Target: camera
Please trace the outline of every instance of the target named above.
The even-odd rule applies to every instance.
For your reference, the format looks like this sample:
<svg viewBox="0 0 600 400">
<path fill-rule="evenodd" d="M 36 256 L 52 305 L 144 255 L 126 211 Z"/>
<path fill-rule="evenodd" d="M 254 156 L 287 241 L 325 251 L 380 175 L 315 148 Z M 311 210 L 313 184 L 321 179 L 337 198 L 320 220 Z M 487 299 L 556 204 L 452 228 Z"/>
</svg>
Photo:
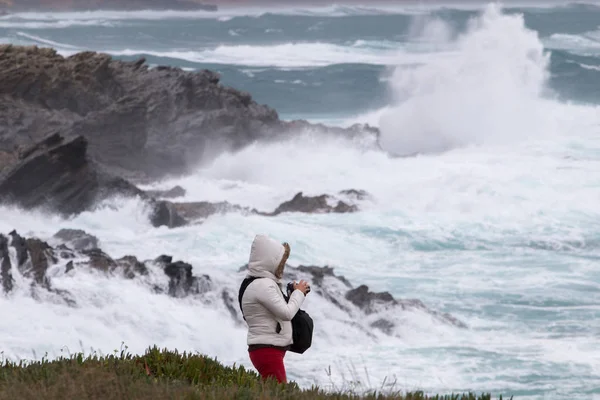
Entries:
<svg viewBox="0 0 600 400">
<path fill-rule="evenodd" d="M 293 293 L 294 289 L 294 282 L 289 282 L 287 285 L 287 295 L 288 297 Z M 307 294 L 311 291 L 310 286 L 309 287 L 308 285 L 306 294 Z"/>
</svg>

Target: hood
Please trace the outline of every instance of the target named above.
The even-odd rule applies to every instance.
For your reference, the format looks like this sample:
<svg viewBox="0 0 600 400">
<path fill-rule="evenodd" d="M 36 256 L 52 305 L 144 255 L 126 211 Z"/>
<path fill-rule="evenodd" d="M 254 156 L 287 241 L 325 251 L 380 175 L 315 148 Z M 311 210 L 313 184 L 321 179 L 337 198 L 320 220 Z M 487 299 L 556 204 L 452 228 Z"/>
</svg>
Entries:
<svg viewBox="0 0 600 400">
<path fill-rule="evenodd" d="M 251 246 L 250 256 L 248 266 L 248 275 L 264 278 L 270 278 L 278 282 L 280 281 L 275 277 L 275 272 L 281 261 L 285 253 L 285 248 L 282 244 L 264 235 L 256 235 Z"/>
</svg>

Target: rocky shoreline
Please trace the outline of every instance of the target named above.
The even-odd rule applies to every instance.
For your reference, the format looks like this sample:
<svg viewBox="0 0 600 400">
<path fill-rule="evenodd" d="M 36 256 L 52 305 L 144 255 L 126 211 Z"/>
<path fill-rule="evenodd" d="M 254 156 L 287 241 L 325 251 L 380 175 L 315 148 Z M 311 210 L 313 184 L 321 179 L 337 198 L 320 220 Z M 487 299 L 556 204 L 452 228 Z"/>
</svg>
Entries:
<svg viewBox="0 0 600 400">
<path fill-rule="evenodd" d="M 379 131 L 359 124 L 344 130 L 304 121 L 281 121 L 273 108 L 255 103 L 249 94 L 221 85 L 217 74 L 211 71 L 188 72 L 172 67 L 149 68 L 143 59 L 133 62 L 117 61 L 106 55 L 89 51 L 62 58 L 54 49 L 3 45 L 0 49 L 0 202 L 28 210 L 36 209 L 68 217 L 93 209 L 102 201 L 115 196 L 138 197 L 150 206 L 149 219 L 153 226 L 174 228 L 201 222 L 212 215 L 233 212 L 273 217 L 286 213 L 351 213 L 359 211 L 361 203 L 373 199 L 369 193 L 358 189 L 343 190 L 337 193 L 308 196 L 301 191 L 271 211 L 258 210 L 226 202 L 177 201 L 187 195 L 184 188 L 176 187 L 166 190 L 142 190 L 137 185 L 152 183 L 174 175 L 182 176 L 224 151 L 236 151 L 258 141 L 277 141 L 309 131 L 315 134 L 370 138 L 376 145 Z M 142 281 L 156 271 L 169 282 L 162 286 L 146 281 L 150 290 L 174 297 L 218 298 L 237 323 L 243 323 L 236 301 L 237 293 L 234 288 L 216 284 L 210 275 L 195 275 L 191 264 L 160 253 L 146 261 L 129 255 L 115 259 L 101 250 L 97 239 L 82 231 L 63 229 L 50 238 L 23 237 L 14 231 L 0 237 L 0 291 L 10 295 L 17 283 L 28 282 L 32 297 L 52 295 L 71 307 L 77 307 L 77 301 L 69 292 L 53 287 L 52 275 L 76 277 L 81 269 Z M 420 301 L 396 299 L 387 292 L 373 293 L 366 285 L 355 286 L 326 266 L 287 266 L 285 280 L 308 278 L 312 283 L 314 294 L 335 306 L 345 323 L 357 325 L 371 336 L 374 329 L 385 335 L 396 335 L 398 311 L 423 312 L 439 322 L 462 328 L 467 327 L 452 316 L 431 310 Z"/>
<path fill-rule="evenodd" d="M 68 306 L 77 308 L 77 301 L 68 291 L 57 289 L 53 286 L 51 276 L 66 275 L 76 280 L 79 271 L 83 269 L 96 271 L 107 276 L 118 276 L 122 278 L 144 280 L 152 270 L 160 270 L 169 281 L 164 287 L 148 282 L 148 288 L 153 292 L 179 298 L 194 296 L 203 302 L 211 294 L 211 298 L 219 298 L 229 312 L 232 319 L 242 325 L 243 320 L 237 304 L 237 293 L 234 288 L 219 286 L 208 274 L 196 275 L 191 264 L 163 254 L 148 260 L 139 260 L 130 254 L 116 260 L 98 247 L 98 239 L 80 230 L 62 229 L 51 237 L 52 244 L 35 237 L 24 237 L 13 231 L 5 235 L 0 233 L 0 286 L 6 295 L 15 290 L 16 275 L 26 279 L 33 297 L 41 296 L 40 291 L 56 295 Z M 285 281 L 308 279 L 315 295 L 330 303 L 346 315 L 349 321 L 356 320 L 356 313 L 361 315 L 360 321 L 364 322 L 363 328 L 368 332 L 371 327 L 386 335 L 396 335 L 394 317 L 400 311 L 412 311 L 426 313 L 438 322 L 461 328 L 467 327 L 464 323 L 450 315 L 432 310 L 418 299 L 397 299 L 387 292 L 371 292 L 366 285 L 353 286 L 345 277 L 336 275 L 332 267 L 302 266 L 295 267 L 287 265 L 284 276 Z M 248 266 L 242 266 L 238 271 L 243 274 Z M 51 275 L 49 269 L 54 268 Z"/>
<path fill-rule="evenodd" d="M 101 201 L 112 196 L 139 196 L 153 206 L 150 218 L 154 226 L 178 227 L 218 212 L 244 210 L 241 206 L 218 203 L 177 203 L 156 199 L 157 194 L 142 191 L 135 185 L 187 173 L 224 151 L 235 151 L 255 142 L 281 140 L 310 130 L 321 135 L 362 136 L 376 139 L 379 131 L 366 125 L 358 125 L 345 129 L 298 121 L 281 121 L 273 108 L 256 103 L 249 94 L 220 84 L 218 74 L 207 70 L 189 72 L 171 67 L 148 68 L 143 58 L 134 62 L 117 61 L 106 54 L 85 51 L 65 58 L 50 48 L 2 45 L 0 49 L 0 203 L 14 205 L 26 209 L 41 209 L 68 217 L 93 208 Z M 329 207 L 330 196 L 325 195 L 314 198 L 296 197 L 272 212 L 246 211 L 271 216 L 290 211 L 315 212 L 354 212 L 357 206 L 343 202 Z"/>
</svg>

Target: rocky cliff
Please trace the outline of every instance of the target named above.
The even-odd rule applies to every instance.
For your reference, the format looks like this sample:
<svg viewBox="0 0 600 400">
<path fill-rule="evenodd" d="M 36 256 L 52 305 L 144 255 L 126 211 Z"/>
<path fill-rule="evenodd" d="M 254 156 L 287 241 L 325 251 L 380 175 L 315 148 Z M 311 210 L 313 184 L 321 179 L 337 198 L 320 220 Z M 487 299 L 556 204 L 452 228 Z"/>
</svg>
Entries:
<svg viewBox="0 0 600 400">
<path fill-rule="evenodd" d="M 219 75 L 209 71 L 191 73 L 168 67 L 148 68 L 141 59 L 137 62 L 114 61 L 109 55 L 87 52 L 64 58 L 51 48 L 0 46 L 0 153 L 0 160 L 10 160 L 10 154 L 20 147 L 32 144 L 48 134 L 58 132 L 64 135 L 83 135 L 89 142 L 90 158 L 123 176 L 136 177 L 159 177 L 172 172 L 178 173 L 202 159 L 209 152 L 224 148 L 236 148 L 281 129 L 281 123 L 275 110 L 254 102 L 250 95 L 219 84 Z"/>
<path fill-rule="evenodd" d="M 92 207 L 98 199 L 118 193 L 138 195 L 141 191 L 133 184 L 162 178 L 170 174 L 181 174 L 225 150 L 239 149 L 257 140 L 276 140 L 309 129 L 325 134 L 353 136 L 365 134 L 376 138 L 377 130 L 356 125 L 350 129 L 332 128 L 300 121 L 286 122 L 279 119 L 276 111 L 268 106 L 255 103 L 250 94 L 220 84 L 218 74 L 207 70 L 189 72 L 170 67 L 149 68 L 143 59 L 133 62 L 115 60 L 107 54 L 84 52 L 65 58 L 49 48 L 2 45 L 0 49 L 0 201 L 13 203 L 27 208 L 41 207 L 67 214 L 76 213 Z M 159 212 L 171 227 L 180 225 L 183 221 L 172 213 L 176 210 L 163 202 Z"/>
</svg>

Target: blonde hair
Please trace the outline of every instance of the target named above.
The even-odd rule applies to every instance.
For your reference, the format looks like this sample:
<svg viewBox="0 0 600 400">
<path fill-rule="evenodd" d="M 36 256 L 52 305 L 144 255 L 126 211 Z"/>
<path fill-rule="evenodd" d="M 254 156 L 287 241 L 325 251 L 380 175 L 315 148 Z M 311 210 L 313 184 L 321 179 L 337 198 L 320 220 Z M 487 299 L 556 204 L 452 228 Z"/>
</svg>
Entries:
<svg viewBox="0 0 600 400">
<path fill-rule="evenodd" d="M 290 247 L 288 243 L 283 243 L 284 251 L 284 253 L 280 262 L 275 272 L 275 275 L 278 279 L 282 278 L 285 265 L 289 256 L 291 251 Z"/>
</svg>

